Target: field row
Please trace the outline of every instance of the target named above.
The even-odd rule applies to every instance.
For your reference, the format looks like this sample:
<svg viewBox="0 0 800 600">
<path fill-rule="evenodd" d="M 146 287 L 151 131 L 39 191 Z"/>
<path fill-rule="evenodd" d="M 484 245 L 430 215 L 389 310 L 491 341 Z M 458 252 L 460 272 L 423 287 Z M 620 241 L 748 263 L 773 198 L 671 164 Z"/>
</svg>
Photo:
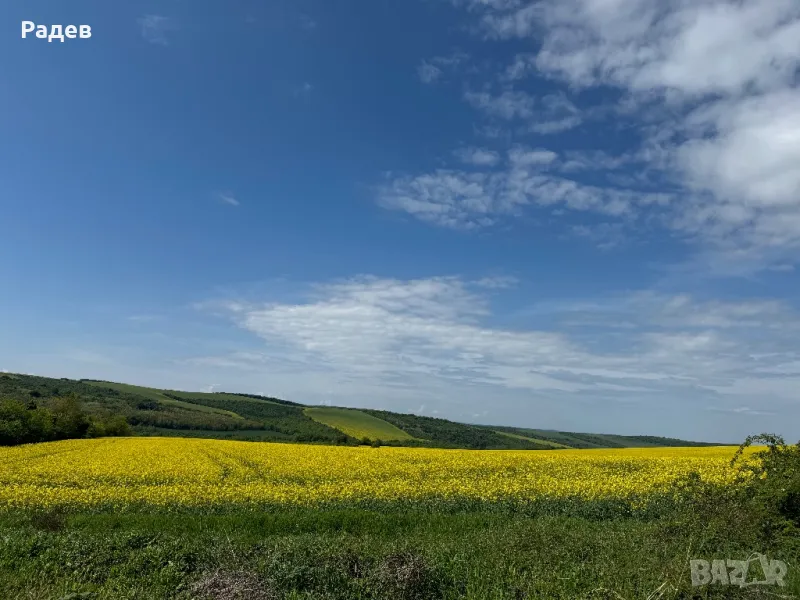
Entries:
<svg viewBox="0 0 800 600">
<path fill-rule="evenodd" d="M 544 498 L 631 499 L 668 491 L 675 482 L 693 471 L 705 480 L 722 484 L 732 481 L 734 473 L 729 464 L 735 447 L 535 451 L 485 451 L 319 446 L 173 438 L 108 438 L 93 440 L 74 440 L 0 449 L 0 508 L 70 506 L 78 507 L 195 506 L 277 504 L 306 505 L 373 501 L 407 503 L 434 501 L 525 502 Z"/>
</svg>

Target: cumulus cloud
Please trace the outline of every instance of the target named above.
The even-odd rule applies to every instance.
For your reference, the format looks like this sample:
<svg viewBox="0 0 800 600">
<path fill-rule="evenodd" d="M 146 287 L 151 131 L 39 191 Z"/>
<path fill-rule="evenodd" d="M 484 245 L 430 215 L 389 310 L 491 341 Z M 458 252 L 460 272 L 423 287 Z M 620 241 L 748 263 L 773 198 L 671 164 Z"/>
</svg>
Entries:
<svg viewBox="0 0 800 600">
<path fill-rule="evenodd" d="M 746 253 L 763 263 L 786 261 L 800 244 L 800 73 L 800 5 L 794 0 L 700 0 L 696 2 L 648 0 L 548 0 L 530 1 L 454 0 L 453 4 L 466 9 L 484 38 L 530 42 L 535 51 L 516 52 L 497 77 L 480 91 L 467 91 L 465 100 L 492 120 L 518 123 L 513 131 L 542 135 L 562 132 L 584 123 L 592 108 L 614 109 L 643 140 L 640 149 L 630 149 L 647 168 L 663 172 L 658 179 L 681 191 L 671 217 L 660 222 L 730 259 Z M 562 91 L 540 98 L 515 87 L 532 76 L 563 86 Z M 593 96 L 598 106 L 577 108 L 564 92 L 603 88 L 603 93 Z M 601 161 L 570 158 L 564 170 L 583 171 Z M 601 107 L 609 98 L 606 91 L 617 88 L 620 101 Z M 499 83 L 501 92 L 489 91 Z"/>
<path fill-rule="evenodd" d="M 644 291 L 602 301 L 530 306 L 527 320 L 540 325 L 505 328 L 492 325 L 493 313 L 487 292 L 504 289 L 482 280 L 473 281 L 455 277 L 403 280 L 364 277 L 316 287 L 304 302 L 230 303 L 226 314 L 240 327 L 263 340 L 264 351 L 195 359 L 199 364 L 266 370 L 274 360 L 292 361 L 303 373 L 366 385 L 399 385 L 410 399 L 423 388 L 446 389 L 446 385 L 486 385 L 500 390 L 525 390 L 529 392 L 556 392 L 569 395 L 594 394 L 637 397 L 706 393 L 732 409 L 740 406 L 744 392 L 784 401 L 793 399 L 800 379 L 799 315 L 784 303 L 759 299 L 728 302 Z"/>
<path fill-rule="evenodd" d="M 536 97 L 526 92 L 508 89 L 496 94 L 486 91 L 466 91 L 463 97 L 468 104 L 484 113 L 491 120 L 511 122 L 518 133 L 522 135 L 532 133 L 543 135 L 559 133 L 580 126 L 584 121 L 584 115 L 564 93 L 552 94 Z"/>
<path fill-rule="evenodd" d="M 638 206 L 665 206 L 671 201 L 669 194 L 642 193 L 619 188 L 588 185 L 561 176 L 554 172 L 559 159 L 557 154 L 548 150 L 515 146 L 508 151 L 506 161 L 502 167 L 489 172 L 475 172 L 442 169 L 423 175 L 396 178 L 380 188 L 378 194 L 379 203 L 386 208 L 407 212 L 420 220 L 445 227 L 471 229 L 493 225 L 504 216 L 518 215 L 527 206 L 588 212 L 621 217 L 634 214 L 633 209 Z"/>
<path fill-rule="evenodd" d="M 439 79 L 442 74 L 442 69 L 435 65 L 424 61 L 418 68 L 418 73 L 420 80 L 424 83 L 431 83 Z"/>
<path fill-rule="evenodd" d="M 453 153 L 461 162 L 479 167 L 494 166 L 500 161 L 500 156 L 498 152 L 484 148 L 467 147 L 469 148 L 460 148 Z"/>
<path fill-rule="evenodd" d="M 736 95 L 773 90 L 792 84 L 800 56 L 800 9 L 794 0 L 776 0 L 766 4 L 752 0 L 740 2 L 709 0 L 694 2 L 661 2 L 657 0 L 573 0 L 561 1 L 547 0 L 536 5 L 529 26 L 514 32 L 497 28 L 496 35 L 542 35 L 542 46 L 535 59 L 538 69 L 582 86 L 609 83 L 647 92 L 653 89 L 673 90 L 687 97 L 715 94 Z"/>
<path fill-rule="evenodd" d="M 481 92 L 467 91 L 464 96 L 466 101 L 474 107 L 480 109 L 490 116 L 508 120 L 517 118 L 526 119 L 531 118 L 534 113 L 534 97 L 522 91 L 505 91 L 496 96 L 488 92 Z"/>
</svg>

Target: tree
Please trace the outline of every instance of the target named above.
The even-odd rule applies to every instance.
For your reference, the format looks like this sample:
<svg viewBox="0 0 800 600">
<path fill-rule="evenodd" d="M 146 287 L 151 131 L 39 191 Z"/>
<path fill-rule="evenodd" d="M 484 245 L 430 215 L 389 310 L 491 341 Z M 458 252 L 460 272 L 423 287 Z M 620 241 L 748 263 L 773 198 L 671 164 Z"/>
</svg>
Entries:
<svg viewBox="0 0 800 600">
<path fill-rule="evenodd" d="M 53 415 L 51 411 L 41 407 L 36 407 L 27 411 L 29 438 L 27 441 L 32 443 L 34 442 L 47 441 L 53 439 L 54 433 Z"/>
<path fill-rule="evenodd" d="M 90 416 L 83 412 L 79 397 L 74 394 L 64 398 L 57 398 L 50 408 L 39 406 L 30 399 L 27 404 L 12 399 L 0 400 L 0 445 L 11 445 L 41 442 L 58 439 L 111 436 L 124 436 L 131 435 L 131 428 L 123 415 L 96 416 Z"/>
<path fill-rule="evenodd" d="M 124 416 L 118 415 L 109 418 L 105 423 L 105 435 L 110 436 L 130 436 L 132 432 L 128 423 Z"/>
<path fill-rule="evenodd" d="M 60 439 L 79 438 L 85 436 L 90 425 L 90 423 L 81 410 L 79 397 L 76 394 L 72 393 L 64 397 L 56 398 L 52 405 L 51 409 L 53 414 L 55 436 Z"/>
<path fill-rule="evenodd" d="M 27 407 L 18 401 L 9 399 L 0 401 L 0 445 L 11 445 L 44 441 L 52 439 L 53 431 L 52 415 L 47 409 L 35 407 Z"/>
<path fill-rule="evenodd" d="M 25 414 L 25 407 L 20 403 L 14 400 L 8 400 L 0 401 L 0 445 L 12 445 L 21 443 L 25 436 L 27 428 Z"/>
</svg>

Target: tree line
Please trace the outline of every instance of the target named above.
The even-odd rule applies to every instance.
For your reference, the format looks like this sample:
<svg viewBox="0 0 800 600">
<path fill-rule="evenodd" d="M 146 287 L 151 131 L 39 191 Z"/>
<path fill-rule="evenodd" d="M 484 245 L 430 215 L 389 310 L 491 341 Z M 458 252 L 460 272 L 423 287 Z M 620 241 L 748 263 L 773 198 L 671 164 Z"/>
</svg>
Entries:
<svg viewBox="0 0 800 600">
<path fill-rule="evenodd" d="M 86 413 L 77 394 L 69 395 L 52 399 L 46 406 L 38 404 L 32 399 L 26 403 L 12 398 L 0 400 L 0 445 L 5 446 L 68 439 L 131 435 L 130 427 L 124 416 L 116 415 L 105 416 Z"/>
</svg>

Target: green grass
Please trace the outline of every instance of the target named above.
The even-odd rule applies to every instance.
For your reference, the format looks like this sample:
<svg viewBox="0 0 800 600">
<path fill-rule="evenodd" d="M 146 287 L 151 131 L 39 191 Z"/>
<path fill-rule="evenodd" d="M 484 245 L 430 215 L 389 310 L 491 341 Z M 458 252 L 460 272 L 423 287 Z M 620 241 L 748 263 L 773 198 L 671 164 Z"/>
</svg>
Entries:
<svg viewBox="0 0 800 600">
<path fill-rule="evenodd" d="M 258 508 L 237 504 L 221 512 L 207 508 L 149 507 L 87 511 L 0 510 L 0 597 L 4 600 L 239 600 L 724 600 L 761 600 L 800 597 L 800 505 L 792 503 L 797 499 L 800 447 L 784 445 L 778 437 L 763 435 L 745 441 L 769 444 L 759 465 L 741 465 L 741 474 L 752 473 L 737 486 L 713 486 L 689 476 L 667 494 L 654 498 L 653 511 L 600 500 L 561 501 L 544 497 L 534 513 L 499 503 L 459 509 L 441 503 L 413 508 L 388 501 L 376 507 L 359 509 L 352 506 L 306 507 L 275 506 Z M 782 561 L 789 567 L 781 587 L 708 584 L 693 588 L 689 568 L 690 559 L 751 561 L 746 581 L 764 580 L 756 553 Z"/>
<path fill-rule="evenodd" d="M 369 410 L 363 410 L 363 412 L 388 422 L 409 434 L 416 440 L 424 440 L 424 442 L 416 442 L 429 446 L 448 448 L 489 449 L 552 449 L 552 446 L 534 442 L 519 437 L 515 438 L 500 434 L 488 427 L 453 422 L 443 419 L 406 414 L 400 414 L 387 411 Z"/>
<path fill-rule="evenodd" d="M 628 436 L 608 434 L 597 434 L 555 431 L 529 428 L 511 427 L 494 427 L 495 431 L 505 434 L 510 434 L 536 440 L 540 443 L 552 443 L 576 449 L 606 448 L 671 447 L 709 446 L 717 444 L 694 442 L 672 438 L 649 436 Z"/>
<path fill-rule="evenodd" d="M 291 443 L 297 441 L 292 434 L 278 432 L 271 430 L 258 429 L 212 430 L 196 429 L 192 430 L 181 431 L 179 437 L 243 441 L 272 442 L 284 442 Z M 151 426 L 138 426 L 134 428 L 136 435 L 151 437 L 176 437 L 176 429 Z"/>
<path fill-rule="evenodd" d="M 410 440 L 414 438 L 401 429 L 383 420 L 358 410 L 341 408 L 319 407 L 321 408 L 305 408 L 304 413 L 314 420 L 318 422 L 337 429 L 350 436 L 357 439 L 364 439 L 389 441 L 400 440 Z"/>
<path fill-rule="evenodd" d="M 232 411 L 203 405 L 186 402 L 167 397 L 164 391 L 156 389 L 126 384 L 106 382 L 93 382 L 86 381 L 87 384 L 102 388 L 113 389 L 122 392 L 133 394 L 147 398 L 163 404 L 175 406 L 188 410 L 224 415 L 233 418 L 242 419 L 243 417 Z M 171 392 L 175 395 L 179 395 L 179 392 Z"/>
<path fill-rule="evenodd" d="M 279 404 L 266 399 L 258 399 L 250 397 L 233 394 L 219 393 L 195 392 L 173 391 L 164 391 L 169 395 L 187 399 L 202 400 L 202 399 L 211 400 L 223 400 L 239 402 L 263 403 L 272 404 Z"/>
<path fill-rule="evenodd" d="M 503 431 L 495 431 L 499 434 L 514 439 L 524 440 L 540 444 L 551 447 L 551 448 L 566 449 L 570 448 L 568 445 L 561 444 L 546 440 L 524 436 L 516 434 Z"/>
<path fill-rule="evenodd" d="M 714 521 L 688 529 L 680 519 L 627 519 L 597 520 L 568 515 L 531 518 L 520 515 L 488 512 L 438 513 L 387 511 L 285 509 L 262 513 L 204 514 L 102 514 L 14 513 L 0 516 L 0 588 L 3 600 L 59 600 L 80 593 L 93 600 L 195 600 L 198 586 L 223 588 L 223 592 L 209 599 L 366 600 L 599 600 L 667 600 L 796 597 L 800 592 L 797 546 L 786 540 L 765 542 Z M 747 558 L 754 550 L 790 564 L 785 588 L 744 589 L 718 586 L 691 587 L 688 558 Z M 255 590 L 243 596 L 233 596 L 232 589 L 246 585 Z"/>
</svg>

